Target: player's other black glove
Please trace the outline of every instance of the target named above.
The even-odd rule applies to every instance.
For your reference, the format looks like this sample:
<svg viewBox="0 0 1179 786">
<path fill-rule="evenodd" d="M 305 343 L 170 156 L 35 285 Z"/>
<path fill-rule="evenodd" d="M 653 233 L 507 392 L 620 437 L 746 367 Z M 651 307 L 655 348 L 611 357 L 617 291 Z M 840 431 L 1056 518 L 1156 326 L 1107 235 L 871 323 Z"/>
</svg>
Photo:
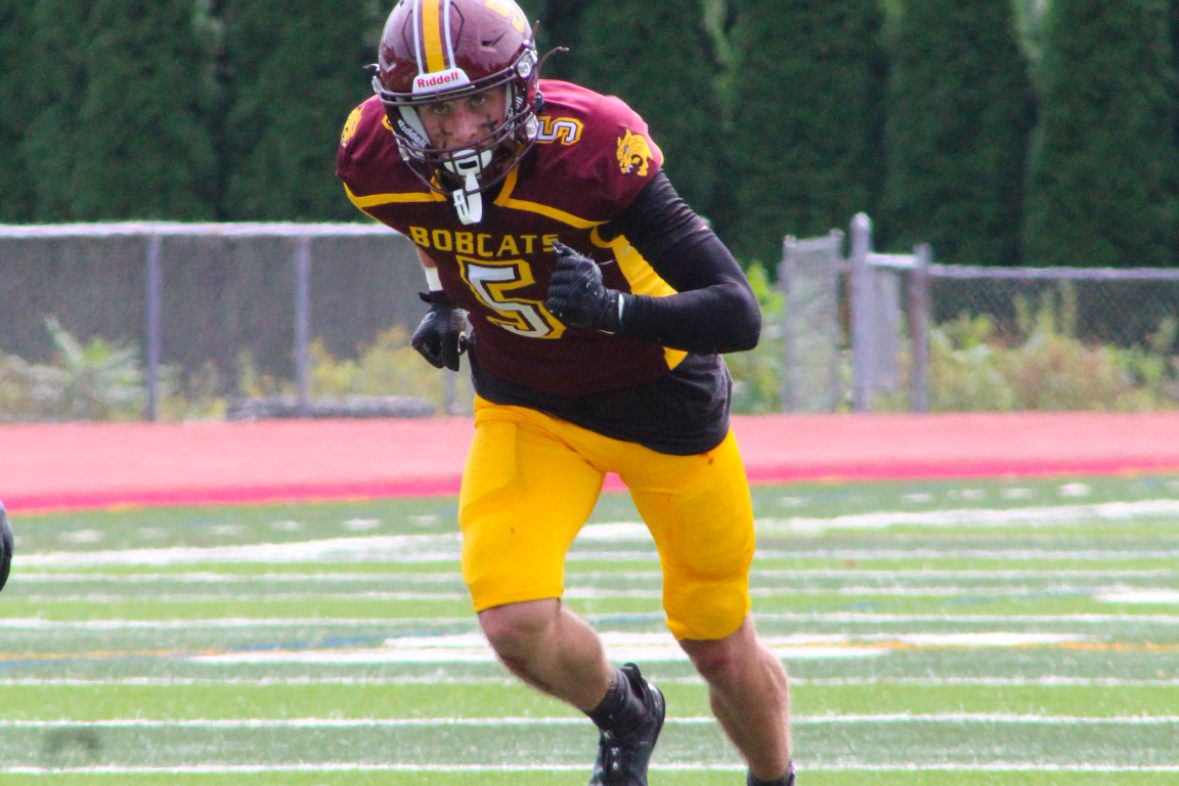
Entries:
<svg viewBox="0 0 1179 786">
<path fill-rule="evenodd" d="M 602 274 L 597 262 L 554 240 L 553 249 L 557 256 L 557 263 L 551 278 L 545 304 L 546 308 L 565 324 L 573 327 L 602 330 L 608 332 L 617 332 L 621 322 L 622 293 L 605 287 L 602 281 Z"/>
<path fill-rule="evenodd" d="M 465 324 L 465 312 L 458 308 L 440 291 L 418 293 L 422 300 L 431 306 L 412 335 L 410 345 L 436 368 L 447 368 L 453 371 L 459 371 L 459 357 L 466 347 Z"/>
</svg>

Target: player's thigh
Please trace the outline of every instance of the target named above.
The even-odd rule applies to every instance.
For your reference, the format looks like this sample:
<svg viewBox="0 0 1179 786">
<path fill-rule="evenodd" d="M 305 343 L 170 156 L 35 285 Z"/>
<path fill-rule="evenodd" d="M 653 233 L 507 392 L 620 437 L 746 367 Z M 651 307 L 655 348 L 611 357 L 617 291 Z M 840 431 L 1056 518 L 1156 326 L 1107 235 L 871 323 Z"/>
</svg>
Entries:
<svg viewBox="0 0 1179 786">
<path fill-rule="evenodd" d="M 537 419 L 531 418 L 527 410 L 484 405 L 477 408 L 475 433 L 467 460 L 459 503 L 459 518 L 463 536 L 462 571 L 477 611 L 503 604 L 562 596 L 563 591 L 564 563 L 567 550 L 596 503 L 605 476 Z"/>
<path fill-rule="evenodd" d="M 623 477 L 658 546 L 664 573 L 663 601 L 670 629 L 679 639 L 720 639 L 736 631 L 749 612 L 748 574 L 755 547 L 753 515 L 747 478 L 735 440 L 731 432 L 720 446 L 702 455 L 678 457 L 662 456 L 647 469 L 629 472 Z"/>
</svg>

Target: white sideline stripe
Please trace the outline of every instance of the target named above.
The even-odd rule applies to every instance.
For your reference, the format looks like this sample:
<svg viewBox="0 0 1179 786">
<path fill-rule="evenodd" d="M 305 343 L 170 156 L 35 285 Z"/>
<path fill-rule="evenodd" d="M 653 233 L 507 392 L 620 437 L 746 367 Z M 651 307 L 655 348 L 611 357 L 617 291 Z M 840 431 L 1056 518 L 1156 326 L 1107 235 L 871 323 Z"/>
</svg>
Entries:
<svg viewBox="0 0 1179 786">
<path fill-rule="evenodd" d="M 48 552 L 28 554 L 22 561 L 29 566 L 165 565 L 201 562 L 329 562 L 334 560 L 443 559 L 455 557 L 461 536 L 456 532 L 431 534 L 337 538 L 312 541 L 195 548 L 187 547 L 81 552 Z M 1030 526 L 1096 520 L 1119 521 L 1152 516 L 1173 516 L 1179 513 L 1179 499 L 1135 501 L 1003 509 L 969 508 L 922 512 L 894 511 L 820 518 L 793 517 L 757 519 L 757 528 L 769 532 L 791 532 L 833 528 L 862 528 L 877 529 L 897 525 L 915 525 L 935 528 Z M 629 522 L 591 523 L 582 529 L 578 541 L 585 543 L 651 542 L 645 524 Z"/>
<path fill-rule="evenodd" d="M 432 647 L 417 648 L 381 649 L 334 651 L 275 651 L 236 653 L 192 657 L 187 662 L 205 665 L 298 664 L 323 664 L 348 665 L 435 663 L 496 663 L 496 657 L 488 650 L 444 650 Z M 780 659 L 805 660 L 853 659 L 882 657 L 888 654 L 887 648 L 820 646 L 800 646 L 796 647 L 770 646 L 771 652 Z M 637 646 L 619 646 L 611 652 L 618 659 L 651 662 L 688 662 L 687 657 L 677 647 Z"/>
<path fill-rule="evenodd" d="M 134 582 L 141 583 L 215 584 L 261 583 L 355 583 L 396 581 L 400 583 L 454 583 L 461 586 L 462 579 L 456 570 L 437 574 L 397 574 L 381 572 L 344 572 L 332 571 L 301 573 L 238 573 L 207 571 L 164 573 L 134 573 Z M 130 579 L 126 573 L 85 572 L 81 573 L 51 572 L 29 573 L 21 572 L 22 583 L 126 583 Z M 1153 574 L 1126 571 L 1123 577 L 1149 577 Z M 618 574 L 601 573 L 597 574 L 579 574 L 606 578 L 617 577 Z M 1112 575 L 1113 571 L 1086 573 L 1093 576 Z M 658 576 L 657 571 L 649 571 L 651 576 Z M 1154 575 L 1162 576 L 1169 572 L 1164 571 Z M 628 576 L 637 575 L 628 572 Z"/>
<path fill-rule="evenodd" d="M 453 764 L 395 764 L 325 763 L 321 764 L 229 764 L 158 766 L 127 766 L 111 765 L 87 767 L 0 767 L 0 773 L 18 775 L 47 775 L 114 774 L 138 775 L 155 774 L 247 774 L 281 772 L 290 773 L 328 773 L 339 772 L 362 773 L 437 773 L 572 772 L 586 770 L 585 764 L 511 764 L 489 765 Z M 806 772 L 913 772 L 929 770 L 953 772 L 1076 772 L 1121 773 L 1166 773 L 1179 772 L 1179 765 L 1129 765 L 1114 763 L 1095 763 L 1057 764 L 1038 762 L 1007 762 L 971 763 L 933 762 L 863 763 L 853 761 L 809 764 L 800 759 L 799 767 Z M 651 764 L 651 771 L 662 772 L 706 771 L 711 772 L 743 772 L 744 766 L 711 762 Z"/>
<path fill-rule="evenodd" d="M 1083 549 L 1077 550 L 1024 548 L 1002 549 L 933 549 L 917 544 L 910 548 L 878 549 L 758 549 L 757 557 L 763 560 L 776 559 L 790 560 L 805 559 L 822 559 L 846 561 L 936 559 L 984 559 L 1008 562 L 1026 562 L 1035 560 L 1086 561 L 1108 562 L 1135 559 L 1179 559 L 1179 549 L 1129 549 L 1117 550 Z M 656 557 L 650 553 L 604 552 L 591 553 L 570 553 L 571 560 L 652 560 Z"/>
<path fill-rule="evenodd" d="M 891 580 L 908 577 L 926 579 L 957 578 L 992 579 L 998 583 L 1019 579 L 1035 579 L 1049 576 L 1059 579 L 1107 579 L 1179 577 L 1179 570 L 1164 569 L 1059 570 L 1052 568 L 1037 570 L 976 570 L 903 569 L 886 570 L 803 568 L 787 572 L 764 569 L 750 570 L 750 578 L 796 579 L 845 579 L 849 578 Z M 227 584 L 268 582 L 305 584 L 318 582 L 331 583 L 395 582 L 410 584 L 462 583 L 457 571 L 434 574 L 353 573 L 330 571 L 311 573 L 271 573 L 251 574 L 198 571 L 170 573 L 135 573 L 135 583 L 160 583 Z M 124 573 L 109 573 L 21 572 L 20 583 L 127 583 L 129 577 Z M 588 571 L 569 574 L 571 581 L 595 581 L 618 579 L 622 574 L 614 572 Z M 624 578 L 660 581 L 663 573 L 654 570 L 629 570 Z"/>
<path fill-rule="evenodd" d="M 33 630 L 66 630 L 187 629 L 273 627 L 310 627 L 321 628 L 329 626 L 350 627 L 374 627 L 387 629 L 396 625 L 397 620 L 384 618 L 265 618 L 233 617 L 227 618 L 139 620 L 121 619 L 79 620 L 48 620 L 40 618 L 0 618 L 0 628 L 9 628 Z M 455 623 L 473 623 L 473 616 L 429 620 L 432 624 Z"/>
<path fill-rule="evenodd" d="M 431 718 L 353 718 L 205 719 L 164 719 L 128 718 L 82 721 L 71 719 L 39 720 L 0 719 L 0 729 L 104 728 L 109 729 L 134 729 L 179 728 L 224 730 L 235 729 L 319 729 L 446 727 L 479 728 L 483 727 L 584 726 L 588 721 L 583 717 L 553 716 L 470 718 L 441 717 Z M 972 723 L 995 724 L 1087 726 L 1098 725 L 1152 726 L 1179 724 L 1179 716 L 1076 716 L 999 713 L 878 713 L 792 717 L 791 725 L 922 724 L 961 724 Z M 666 723 L 670 725 L 710 725 L 717 721 L 710 716 L 668 717 Z"/>
<path fill-rule="evenodd" d="M 48 552 L 26 554 L 21 565 L 36 567 L 112 566 L 250 563 L 263 564 L 374 562 L 436 562 L 455 563 L 459 558 L 458 544 L 445 551 L 388 550 L 368 545 L 369 538 L 344 538 L 331 542 L 336 544 L 329 552 L 319 551 L 325 541 L 307 542 L 302 549 L 292 547 L 301 544 L 262 544 L 234 547 L 78 552 Z M 846 549 L 757 549 L 757 559 L 816 559 L 845 561 L 935 559 L 985 559 L 1009 562 L 1044 560 L 1103 562 L 1133 559 L 1179 559 L 1179 549 L 1080 550 L 1023 548 L 1005 549 L 930 549 L 919 545 L 912 548 Z M 566 558 L 568 562 L 589 562 L 593 561 L 654 563 L 658 560 L 653 545 L 644 550 L 586 550 L 575 545 Z M 351 544 L 347 548 L 337 545 L 341 540 Z"/>
<path fill-rule="evenodd" d="M 1099 593 L 1095 595 L 1095 599 L 1102 602 L 1117 603 L 1158 604 L 1179 604 L 1179 591 L 1170 589 L 1154 588 L 1138 588 L 1128 589 Z"/>
<path fill-rule="evenodd" d="M 1123 521 L 1155 516 L 1172 517 L 1179 513 L 1179 499 L 1159 499 L 1128 502 L 1111 502 L 1082 505 L 1039 506 L 1007 509 L 967 508 L 920 512 L 906 511 L 887 511 L 829 517 L 789 517 L 757 520 L 758 529 L 773 532 L 815 532 L 833 529 L 883 529 L 895 526 L 916 526 L 934 528 L 963 528 L 1038 527 L 1094 521 Z"/>
<path fill-rule="evenodd" d="M 848 597 L 949 597 L 972 596 L 1006 597 L 1045 593 L 1063 593 L 1092 596 L 1102 601 L 1132 603 L 1179 603 L 1179 592 L 1160 587 L 1144 587 L 1118 592 L 1095 594 L 1093 588 L 1052 583 L 1043 585 L 975 586 L 895 586 L 847 585 L 836 587 L 750 587 L 749 594 L 755 598 L 781 597 L 795 595 L 830 595 Z M 254 592 L 236 592 L 225 595 L 212 595 L 201 593 L 153 593 L 152 602 L 204 602 L 208 601 L 239 602 L 262 600 L 288 602 L 322 601 L 326 598 L 345 600 L 402 602 L 445 601 L 466 602 L 470 597 L 467 591 L 387 591 L 285 592 L 267 592 L 264 588 Z M 567 589 L 563 597 L 574 600 L 644 599 L 657 601 L 663 597 L 659 588 L 619 590 L 572 586 Z M 25 594 L 22 600 L 39 603 L 58 602 L 114 602 L 142 596 L 142 592 L 129 584 L 125 593 Z"/>
<path fill-rule="evenodd" d="M 103 679 L 59 678 L 0 678 L 0 686 L 15 687 L 111 687 L 124 686 L 147 687 L 285 687 L 318 686 L 367 687 L 398 687 L 406 685 L 498 685 L 517 688 L 520 683 L 512 677 L 448 676 L 346 677 L 317 677 L 305 675 L 285 678 L 277 677 L 244 678 L 132 677 Z M 1111 677 L 1088 678 L 1059 675 L 1047 675 L 1033 678 L 1013 677 L 850 677 L 812 678 L 790 677 L 790 685 L 802 687 L 872 687 L 892 685 L 922 687 L 1064 687 L 1107 688 L 1179 687 L 1179 678 L 1123 679 Z M 702 685 L 700 677 L 661 677 L 657 680 L 660 685 Z"/>
<path fill-rule="evenodd" d="M 497 659 L 481 633 L 430 636 L 407 636 L 387 639 L 383 648 L 337 650 L 255 650 L 195 656 L 189 662 L 206 664 L 347 663 L 493 663 Z M 776 656 L 793 660 L 880 657 L 899 647 L 1008 647 L 1046 645 L 1083 641 L 1088 637 L 1066 634 L 999 633 L 952 633 L 948 634 L 874 634 L 858 637 L 835 634 L 763 636 L 762 641 Z M 619 633 L 606 631 L 601 634 L 602 642 L 620 659 L 653 662 L 686 662 L 686 655 L 668 634 Z"/>
<path fill-rule="evenodd" d="M 425 621 L 414 619 L 384 618 L 263 618 L 249 617 L 145 620 L 139 619 L 64 620 L 12 617 L 0 619 L 0 629 L 53 630 L 190 629 L 268 627 L 373 627 L 385 629 L 407 624 L 420 628 Z M 845 612 L 817 612 L 809 613 L 771 612 L 759 613 L 755 610 L 754 619 L 765 622 L 854 623 L 874 624 L 883 623 L 935 623 L 939 625 L 1028 623 L 1033 624 L 1066 623 L 1106 625 L 1111 623 L 1179 625 L 1179 615 L 1149 614 L 1145 615 L 1097 614 L 1088 613 L 1057 615 L 980 615 L 900 614 Z M 473 615 L 461 617 L 438 617 L 427 620 L 432 625 L 474 625 Z M 586 615 L 590 619 L 625 617 L 631 619 L 662 620 L 661 612 L 620 615 Z"/>
<path fill-rule="evenodd" d="M 978 633 L 878 633 L 856 636 L 844 634 L 817 634 L 765 635 L 760 637 L 761 642 L 770 648 L 819 645 L 844 645 L 856 642 L 897 642 L 914 645 L 945 646 L 998 647 L 1054 644 L 1087 640 L 1088 637 L 1068 634 L 991 632 Z M 491 650 L 485 638 L 478 632 L 446 635 L 394 637 L 386 640 L 386 646 L 396 649 L 480 650 L 491 654 Z M 599 634 L 606 647 L 618 647 L 642 645 L 678 650 L 678 646 L 668 633 L 627 633 L 609 631 Z"/>
</svg>

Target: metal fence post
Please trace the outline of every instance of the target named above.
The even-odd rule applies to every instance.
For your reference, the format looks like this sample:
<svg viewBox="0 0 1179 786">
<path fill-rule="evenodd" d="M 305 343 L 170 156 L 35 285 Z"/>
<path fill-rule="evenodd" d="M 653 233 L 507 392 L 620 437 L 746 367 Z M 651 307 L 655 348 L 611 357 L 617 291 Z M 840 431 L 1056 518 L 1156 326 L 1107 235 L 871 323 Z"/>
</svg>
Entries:
<svg viewBox="0 0 1179 786">
<path fill-rule="evenodd" d="M 851 311 L 853 374 L 853 409 L 857 412 L 870 412 L 874 365 L 873 350 L 873 317 L 875 313 L 873 280 L 868 258 L 871 246 L 871 220 L 865 213 L 857 213 L 851 221 Z"/>
<path fill-rule="evenodd" d="M 928 374 L 929 356 L 929 271 L 932 254 L 930 244 L 918 244 L 914 249 L 914 267 L 910 273 L 908 307 L 908 318 L 912 361 L 910 375 L 910 409 L 916 412 L 929 412 Z"/>
<path fill-rule="evenodd" d="M 778 280 L 787 305 L 784 309 L 783 338 L 783 368 L 780 377 L 780 405 L 783 412 L 795 412 L 797 407 L 797 396 L 791 381 L 791 372 L 797 362 L 794 344 L 790 341 L 791 329 L 790 321 L 792 317 L 789 307 L 789 283 L 793 277 L 793 267 L 794 261 L 792 251 L 797 244 L 797 239 L 791 235 L 784 237 L 782 248 L 782 257 L 778 266 Z"/>
<path fill-rule="evenodd" d="M 309 236 L 304 235 L 297 238 L 294 262 L 295 272 L 295 296 L 294 353 L 298 415 L 306 418 L 310 413 L 310 361 L 309 352 L 310 330 L 310 292 L 311 240 Z"/>
<path fill-rule="evenodd" d="M 155 423 L 159 418 L 159 393 L 162 338 L 161 331 L 162 299 L 162 237 L 158 234 L 152 234 L 147 236 L 145 283 L 145 322 L 146 344 L 147 389 L 146 419 Z"/>
<path fill-rule="evenodd" d="M 844 232 L 834 228 L 827 235 L 802 239 L 787 235 L 783 242 L 783 256 L 779 266 L 779 287 L 783 300 L 783 312 L 780 330 L 782 349 L 782 367 L 780 391 L 781 406 L 784 412 L 835 412 L 843 398 L 840 305 L 841 262 Z"/>
</svg>

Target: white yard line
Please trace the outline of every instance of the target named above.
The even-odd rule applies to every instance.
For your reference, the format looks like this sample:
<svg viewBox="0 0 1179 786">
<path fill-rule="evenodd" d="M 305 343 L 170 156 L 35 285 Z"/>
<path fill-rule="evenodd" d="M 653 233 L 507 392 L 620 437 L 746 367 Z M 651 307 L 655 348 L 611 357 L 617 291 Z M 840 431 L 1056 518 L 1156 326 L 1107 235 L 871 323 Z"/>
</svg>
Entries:
<svg viewBox="0 0 1179 786">
<path fill-rule="evenodd" d="M 1095 595 L 1095 599 L 1102 602 L 1117 603 L 1179 605 L 1179 589 L 1136 587 L 1134 588 L 1122 588 L 1105 592 L 1101 592 Z"/>
<path fill-rule="evenodd" d="M 884 529 L 896 526 L 908 526 L 930 528 L 976 528 L 991 529 L 1017 526 L 1021 528 L 1091 523 L 1096 521 L 1113 522 L 1139 520 L 1145 518 L 1175 518 L 1179 513 L 1179 500 L 1171 499 L 1131 501 L 1002 509 L 966 508 L 918 512 L 910 511 L 886 511 L 828 517 L 789 517 L 757 520 L 759 531 L 788 533 L 795 532 L 813 533 L 836 529 Z"/>
<path fill-rule="evenodd" d="M 406 626 L 416 627 L 460 625 L 475 625 L 474 615 L 453 617 L 437 617 L 424 620 L 399 618 L 271 617 L 239 617 L 184 619 L 176 618 L 152 620 L 118 618 L 94 620 L 50 620 L 34 617 L 0 617 L 0 629 L 37 630 L 120 630 L 124 629 L 161 630 L 268 627 L 279 628 L 300 628 L 354 627 L 388 629 Z M 841 624 L 930 623 L 939 626 L 1012 623 L 1106 625 L 1116 623 L 1134 625 L 1179 625 L 1179 614 L 1094 614 L 1090 613 L 1029 615 L 949 614 L 898 614 L 859 612 L 759 612 L 754 608 L 754 618 L 765 622 L 835 623 Z M 649 613 L 588 615 L 589 619 L 662 619 L 662 613 L 653 611 Z"/>
<path fill-rule="evenodd" d="M 299 627 L 323 628 L 328 626 L 353 628 L 368 627 L 387 629 L 397 626 L 399 620 L 384 618 L 330 618 L 326 617 L 294 618 L 227 617 L 223 618 L 141 620 L 125 619 L 75 620 L 49 620 L 38 618 L 0 618 L 0 629 L 47 630 L 120 630 L 127 629 L 150 630 L 200 630 L 214 628 L 236 629 L 241 628 L 276 628 Z M 429 620 L 429 624 L 462 623 L 472 623 L 475 618 L 471 616 Z"/>
<path fill-rule="evenodd" d="M 1042 578 L 1047 575 L 1060 579 L 1157 578 L 1179 577 L 1179 570 L 1162 568 L 1148 569 L 1073 570 L 1049 567 L 1039 570 L 972 569 L 956 570 L 923 568 L 886 570 L 853 568 L 841 569 L 819 568 L 792 568 L 789 572 L 756 568 L 750 571 L 751 578 L 784 580 L 799 579 L 859 579 L 893 580 L 897 578 L 942 579 L 970 579 L 993 580 L 997 583 L 1015 580 Z M 164 573 L 134 573 L 136 584 L 153 583 L 230 584 L 269 582 L 279 584 L 394 582 L 431 584 L 462 582 L 456 565 L 452 571 L 430 574 L 406 574 L 387 572 L 353 572 L 331 571 L 300 573 L 235 573 L 208 571 Z M 80 573 L 51 572 L 20 572 L 21 583 L 128 583 L 127 573 L 86 572 Z M 660 581 L 663 573 L 657 570 L 628 570 L 624 573 L 601 571 L 575 571 L 569 576 L 585 583 L 619 579 Z"/>
<path fill-rule="evenodd" d="M 457 542 L 450 549 L 430 551 L 390 550 L 371 545 L 368 538 L 346 538 L 347 548 L 334 541 L 330 551 L 320 551 L 326 541 L 314 541 L 301 544 L 262 544 L 234 547 L 78 552 L 35 552 L 22 555 L 21 566 L 47 568 L 59 567 L 214 564 L 246 563 L 265 564 L 376 562 L 405 563 L 430 562 L 456 563 L 460 556 Z M 1114 560 L 1144 559 L 1179 560 L 1179 549 L 1052 549 L 1042 548 L 976 549 L 967 548 L 935 549 L 916 546 L 912 548 L 807 548 L 787 549 L 758 548 L 757 559 L 864 561 L 868 560 L 961 559 L 982 559 L 1016 563 L 1043 560 L 1078 562 L 1106 562 Z M 641 550 L 591 550 L 575 545 L 566 559 L 571 562 L 657 562 L 654 545 Z"/>
<path fill-rule="evenodd" d="M 308 562 L 406 560 L 413 554 L 419 559 L 439 550 L 439 559 L 452 559 L 457 553 L 460 537 L 456 532 L 444 534 L 350 537 L 308 541 L 208 547 L 180 547 L 149 549 L 106 550 L 87 552 L 34 552 L 23 557 L 22 563 L 33 567 L 135 565 L 152 565 L 159 566 L 201 563 L 260 563 L 264 564 Z"/>
<path fill-rule="evenodd" d="M 65 657 L 77 659 L 114 659 L 138 656 L 171 659 L 197 665 L 220 666 L 300 664 L 369 665 L 408 664 L 495 664 L 496 657 L 480 632 L 448 634 L 395 636 L 385 639 L 383 646 L 352 647 L 235 649 L 209 644 L 195 654 L 189 649 L 178 647 L 140 651 L 136 649 L 64 652 Z M 1070 646 L 1100 646 L 1101 642 L 1083 634 L 992 631 L 988 632 L 904 632 L 853 634 L 801 633 L 790 635 L 763 635 L 762 640 L 776 657 L 789 661 L 878 658 L 900 651 L 931 649 L 977 650 L 983 648 L 1036 648 Z M 641 633 L 604 630 L 600 637 L 616 659 L 650 662 L 687 662 L 687 657 L 669 633 Z M 56 652 L 10 656 L 7 660 L 57 659 Z"/>
<path fill-rule="evenodd" d="M 1089 641 L 1088 637 L 1068 634 L 990 632 L 986 633 L 900 633 L 854 636 L 839 634 L 799 634 L 788 636 L 763 636 L 762 641 L 777 657 L 789 660 L 881 657 L 897 650 L 929 648 L 999 648 L 1049 646 Z M 189 662 L 209 665 L 342 663 L 351 664 L 430 663 L 495 663 L 495 655 L 480 633 L 425 636 L 404 636 L 387 639 L 384 647 L 340 649 L 247 650 L 200 655 L 189 658 Z M 688 659 L 669 634 L 604 632 L 600 636 L 615 658 L 647 662 L 682 662 Z"/>
<path fill-rule="evenodd" d="M 468 764 L 381 764 L 340 762 L 317 764 L 225 764 L 158 766 L 26 767 L 0 767 L 0 774 L 33 775 L 123 774 L 128 775 L 300 773 L 430 773 L 579 772 L 587 770 L 586 764 L 508 764 L 490 765 Z M 874 762 L 840 761 L 808 763 L 800 759 L 799 766 L 803 772 L 914 772 L 927 770 L 965 773 L 976 772 L 1076 772 L 1114 773 L 1179 773 L 1179 764 L 1140 765 L 1094 762 L 1058 764 L 1040 762 L 1000 761 L 982 763 L 926 762 Z M 714 762 L 682 762 L 650 765 L 653 772 L 742 772 L 744 766 Z"/>
<path fill-rule="evenodd" d="M 171 677 L 131 677 L 100 679 L 62 678 L 0 678 L 0 687 L 195 687 L 247 687 L 251 688 L 317 686 L 365 687 L 400 687 L 406 685 L 498 685 L 517 688 L 520 684 L 515 678 L 507 676 L 430 676 L 358 677 L 301 675 L 288 677 L 213 678 Z M 801 687 L 878 687 L 882 686 L 939 687 L 1122 688 L 1157 687 L 1179 687 L 1179 678 L 1126 679 L 1111 677 L 1080 677 L 1061 675 L 1045 675 L 1037 677 L 868 677 L 858 676 L 819 678 L 790 677 L 790 685 Z M 699 677 L 663 677 L 656 679 L 659 685 L 704 685 Z"/>
<path fill-rule="evenodd" d="M 1091 595 L 1102 601 L 1134 603 L 1179 603 L 1179 592 L 1163 587 L 1140 587 L 1115 591 L 1101 591 L 1093 587 L 1051 583 L 1043 585 L 971 586 L 907 586 L 847 585 L 835 587 L 750 587 L 749 592 L 752 597 L 759 598 L 799 595 L 833 595 L 847 597 L 1020 597 L 1045 593 Z M 236 591 L 231 594 L 212 595 L 208 593 L 151 593 L 150 602 L 312 602 L 332 599 L 366 601 L 408 602 L 435 601 L 466 602 L 470 597 L 466 590 L 404 591 L 333 591 L 271 592 L 262 588 L 252 591 Z M 31 593 L 22 595 L 21 600 L 36 603 L 69 602 L 105 603 L 143 598 L 143 591 L 127 584 L 124 592 L 92 592 L 76 594 Z M 563 597 L 572 600 L 609 600 L 616 599 L 661 600 L 661 589 L 617 589 L 570 586 Z"/>
<path fill-rule="evenodd" d="M 98 728 L 103 729 L 207 729 L 222 730 L 259 729 L 324 729 L 446 727 L 483 728 L 490 727 L 585 726 L 587 720 L 582 716 L 509 717 L 469 718 L 440 717 L 432 718 L 326 718 L 170 719 L 126 718 L 84 721 L 74 719 L 38 720 L 0 719 L 0 729 Z M 880 713 L 812 716 L 802 715 L 791 717 L 793 726 L 877 724 L 989 724 L 1089 726 L 1095 725 L 1152 726 L 1179 725 L 1179 715 L 1159 716 L 1080 716 L 998 713 Z M 717 721 L 710 715 L 670 717 L 665 722 L 670 725 L 711 725 Z"/>
<path fill-rule="evenodd" d="M 846 561 L 888 560 L 907 561 L 935 559 L 940 560 L 958 560 L 979 559 L 1013 563 L 1047 560 L 1074 562 L 1101 562 L 1146 559 L 1173 560 L 1179 559 L 1179 549 L 1072 549 L 1068 548 L 1050 549 L 1046 548 L 974 549 L 970 548 L 936 549 L 917 544 L 909 548 L 875 548 L 758 549 L 756 558 L 764 560 L 780 559 L 785 560 L 814 559 Z M 601 551 L 570 554 L 572 560 L 603 560 L 652 559 L 651 555 L 634 553 Z"/>
<path fill-rule="evenodd" d="M 333 650 L 263 651 L 235 652 L 186 658 L 188 662 L 202 665 L 221 666 L 291 664 L 346 665 L 496 663 L 496 658 L 488 649 L 465 649 L 443 650 L 431 647 L 401 648 Z M 834 646 L 811 645 L 807 646 L 770 646 L 771 651 L 778 658 L 791 661 L 877 658 L 889 654 L 889 648 L 882 646 Z M 675 646 L 638 646 L 613 647 L 610 654 L 617 659 L 648 662 L 688 662 L 687 657 Z"/>
<path fill-rule="evenodd" d="M 395 560 L 399 561 L 450 560 L 457 557 L 459 542 L 458 532 L 436 534 L 350 537 L 301 542 L 271 543 L 198 548 L 182 547 L 155 549 L 35 552 L 23 556 L 22 564 L 33 567 L 55 567 L 121 565 L 168 565 L 206 563 L 274 563 Z M 880 529 L 898 525 L 931 528 L 994 528 L 1039 526 L 1179 516 L 1179 500 L 1161 499 L 1139 501 L 1029 507 L 1006 509 L 968 508 L 921 512 L 903 511 L 877 512 L 830 517 L 763 518 L 756 521 L 759 531 L 766 534 L 822 531 L 829 529 Z M 650 535 L 641 523 L 626 521 L 589 524 L 580 533 L 578 544 L 623 543 L 650 544 Z M 1177 551 L 1141 552 L 1175 557 Z M 587 558 L 576 545 L 572 557 Z M 636 556 L 650 560 L 652 555 L 649 549 Z M 608 552 L 610 558 L 621 559 L 617 552 Z M 1112 552 L 1116 556 L 1137 554 Z"/>
</svg>

